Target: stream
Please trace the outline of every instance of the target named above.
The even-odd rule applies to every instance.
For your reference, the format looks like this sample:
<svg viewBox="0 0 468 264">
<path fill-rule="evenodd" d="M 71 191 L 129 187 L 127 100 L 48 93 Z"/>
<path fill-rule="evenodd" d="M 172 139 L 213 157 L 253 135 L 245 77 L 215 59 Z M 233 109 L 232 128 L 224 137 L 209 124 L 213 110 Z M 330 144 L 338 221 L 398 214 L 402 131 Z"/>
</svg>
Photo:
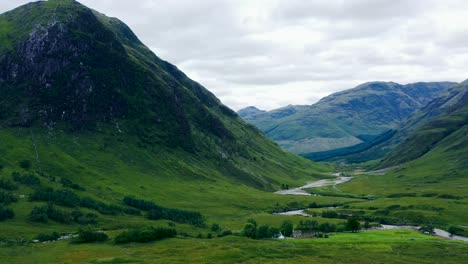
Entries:
<svg viewBox="0 0 468 264">
<path fill-rule="evenodd" d="M 334 186 L 350 181 L 353 178 L 351 177 L 340 176 L 343 174 L 338 172 L 339 173 L 334 173 L 333 176 L 336 176 L 336 179 L 325 179 L 312 182 L 306 184 L 306 185 L 292 189 L 282 190 L 275 192 L 275 193 L 283 195 L 303 195 L 310 196 L 312 195 L 304 190 L 305 189 L 320 187 L 333 185 Z"/>
<path fill-rule="evenodd" d="M 303 190 L 306 189 L 320 187 L 333 185 L 333 186 L 350 181 L 353 177 L 348 177 L 340 176 L 343 174 L 338 172 L 333 174 L 333 176 L 336 176 L 336 179 L 326 179 L 308 183 L 306 185 L 292 189 L 285 190 L 281 190 L 274 193 L 284 195 L 312 195 Z M 465 237 L 456 235 L 452 235 L 446 231 L 441 229 L 434 228 L 434 235 L 447 239 L 463 241 L 468 242 L 468 237 Z M 381 227 L 369 229 L 362 229 L 362 231 L 382 230 L 403 229 L 408 229 L 417 230 L 421 227 L 417 226 L 409 226 L 387 225 L 381 225 Z M 300 215 L 302 216 L 313 217 L 305 212 L 306 209 L 296 210 L 288 211 L 280 213 L 274 213 L 280 215 Z"/>
</svg>

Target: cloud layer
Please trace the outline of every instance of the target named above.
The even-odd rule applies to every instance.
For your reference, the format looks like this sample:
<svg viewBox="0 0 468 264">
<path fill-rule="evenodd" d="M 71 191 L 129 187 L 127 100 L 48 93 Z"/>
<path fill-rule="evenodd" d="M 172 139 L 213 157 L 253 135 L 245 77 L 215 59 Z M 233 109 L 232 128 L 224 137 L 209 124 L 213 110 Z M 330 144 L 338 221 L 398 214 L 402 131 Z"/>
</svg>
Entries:
<svg viewBox="0 0 468 264">
<path fill-rule="evenodd" d="M 236 110 L 251 104 L 263 109 L 271 109 L 290 104 L 310 104 L 331 93 L 353 87 L 363 82 L 378 80 L 405 83 L 421 81 L 461 81 L 468 77 L 468 15 L 468 1 L 462 0 L 326 0 L 202 0 L 198 1 L 186 0 L 138 0 L 84 0 L 80 2 L 109 16 L 118 17 L 130 26 L 145 44 L 153 50 L 158 56 L 175 64 L 193 79 L 201 83 L 215 94 L 227 105 Z M 29 1 L 3 1 L 0 12 L 6 11 Z"/>
</svg>

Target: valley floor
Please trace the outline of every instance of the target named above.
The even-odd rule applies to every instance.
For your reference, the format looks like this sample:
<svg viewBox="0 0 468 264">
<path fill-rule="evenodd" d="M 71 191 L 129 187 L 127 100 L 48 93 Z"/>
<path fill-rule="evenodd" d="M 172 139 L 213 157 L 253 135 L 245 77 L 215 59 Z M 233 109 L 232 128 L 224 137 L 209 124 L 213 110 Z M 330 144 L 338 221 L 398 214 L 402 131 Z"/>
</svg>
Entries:
<svg viewBox="0 0 468 264">
<path fill-rule="evenodd" d="M 468 243 L 448 240 L 422 234 L 412 230 L 388 230 L 384 231 L 353 233 L 341 233 L 332 235 L 327 239 L 312 239 L 256 240 L 233 236 L 211 239 L 193 239 L 175 238 L 147 244 L 140 244 L 114 245 L 110 242 L 90 244 L 70 244 L 66 241 L 32 244 L 21 246 L 0 247 L 0 257 L 3 263 L 132 263 L 465 263 L 468 256 Z"/>
</svg>

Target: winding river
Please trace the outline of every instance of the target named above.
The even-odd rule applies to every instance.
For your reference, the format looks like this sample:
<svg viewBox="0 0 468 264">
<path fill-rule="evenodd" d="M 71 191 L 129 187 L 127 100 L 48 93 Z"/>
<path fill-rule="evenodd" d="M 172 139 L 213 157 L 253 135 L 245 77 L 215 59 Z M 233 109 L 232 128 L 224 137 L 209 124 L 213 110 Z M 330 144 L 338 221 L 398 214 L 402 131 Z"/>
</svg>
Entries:
<svg viewBox="0 0 468 264">
<path fill-rule="evenodd" d="M 343 174 L 341 173 L 334 173 L 333 176 L 336 176 L 336 179 L 325 179 L 312 182 L 306 184 L 306 185 L 292 189 L 282 190 L 276 192 L 277 194 L 288 195 L 304 195 L 308 196 L 312 195 L 304 190 L 305 189 L 320 187 L 333 185 L 334 186 L 350 181 L 353 178 L 351 177 L 340 176 Z"/>
<path fill-rule="evenodd" d="M 285 190 L 281 190 L 276 192 L 277 194 L 286 195 L 312 195 L 303 190 L 306 189 L 327 186 L 333 185 L 333 186 L 350 181 L 353 177 L 346 177 L 342 176 L 342 173 L 334 173 L 333 176 L 336 176 L 336 179 L 326 179 L 308 183 L 305 185 L 297 188 Z M 434 235 L 447 239 L 463 241 L 468 242 L 468 237 L 453 235 L 441 229 L 434 228 Z M 417 226 L 409 226 L 387 225 L 381 225 L 381 227 L 370 229 L 369 230 L 380 230 L 403 229 L 408 229 L 417 230 L 421 227 Z M 280 213 L 274 213 L 280 215 L 300 215 L 302 216 L 313 217 L 305 212 L 306 209 L 296 210 L 288 211 Z M 363 231 L 368 231 L 364 229 L 363 229 Z"/>
</svg>

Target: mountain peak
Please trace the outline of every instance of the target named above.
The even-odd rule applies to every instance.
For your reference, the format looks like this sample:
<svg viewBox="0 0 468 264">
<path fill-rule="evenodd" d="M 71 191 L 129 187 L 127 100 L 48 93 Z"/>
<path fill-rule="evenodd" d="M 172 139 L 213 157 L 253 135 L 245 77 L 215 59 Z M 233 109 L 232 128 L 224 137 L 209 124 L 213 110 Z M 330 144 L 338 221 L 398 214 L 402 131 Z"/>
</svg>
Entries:
<svg viewBox="0 0 468 264">
<path fill-rule="evenodd" d="M 192 130 L 196 128 L 221 138 L 229 138 L 233 136 L 217 116 L 221 114 L 235 117 L 235 113 L 220 103 L 215 96 L 199 84 L 191 80 L 173 65 L 160 59 L 141 43 L 132 31 L 118 19 L 108 17 L 71 0 L 57 0 L 31 3 L 0 15 L 0 45 L 0 68 L 0 126 L 44 126 L 49 128 L 64 126 L 75 130 L 92 129 L 102 124 L 112 124 L 119 123 L 122 129 L 145 138 L 149 142 L 156 142 L 187 147 L 192 144 Z"/>
</svg>

